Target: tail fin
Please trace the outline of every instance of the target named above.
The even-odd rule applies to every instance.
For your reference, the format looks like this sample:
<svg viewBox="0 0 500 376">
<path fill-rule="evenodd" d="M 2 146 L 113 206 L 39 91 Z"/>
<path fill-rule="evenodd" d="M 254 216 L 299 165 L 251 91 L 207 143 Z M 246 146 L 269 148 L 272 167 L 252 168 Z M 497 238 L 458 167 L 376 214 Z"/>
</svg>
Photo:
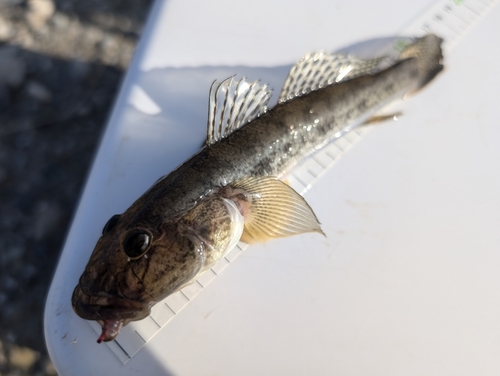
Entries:
<svg viewBox="0 0 500 376">
<path fill-rule="evenodd" d="M 443 39 L 440 38 L 433 34 L 428 34 L 423 37 L 419 38 L 413 43 L 404 49 L 399 58 L 399 60 L 403 60 L 411 58 L 417 59 L 417 62 L 419 73 L 421 80 L 420 84 L 416 91 L 420 89 L 430 82 L 437 74 L 443 70 L 442 60 L 443 58 L 441 46 Z"/>
</svg>

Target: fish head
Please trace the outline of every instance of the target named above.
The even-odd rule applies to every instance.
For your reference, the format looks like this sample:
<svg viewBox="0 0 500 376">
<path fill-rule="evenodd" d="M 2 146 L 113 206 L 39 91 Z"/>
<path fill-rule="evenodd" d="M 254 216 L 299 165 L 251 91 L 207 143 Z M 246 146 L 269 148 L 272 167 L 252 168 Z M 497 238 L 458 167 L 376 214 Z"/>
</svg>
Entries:
<svg viewBox="0 0 500 376">
<path fill-rule="evenodd" d="M 239 239 L 243 230 L 243 220 L 236 207 L 232 202 L 216 195 L 204 199 L 185 212 L 172 218 L 164 218 L 153 209 L 148 212 L 136 210 L 135 205 L 121 215 L 114 215 L 104 227 L 103 232 L 73 293 L 72 304 L 75 311 L 82 318 L 99 322 L 103 329 L 98 341 L 109 341 L 115 338 L 122 326 L 132 321 L 143 319 L 150 314 L 151 307 L 155 304 L 194 280 L 197 275 L 211 266 L 223 256 Z"/>
</svg>

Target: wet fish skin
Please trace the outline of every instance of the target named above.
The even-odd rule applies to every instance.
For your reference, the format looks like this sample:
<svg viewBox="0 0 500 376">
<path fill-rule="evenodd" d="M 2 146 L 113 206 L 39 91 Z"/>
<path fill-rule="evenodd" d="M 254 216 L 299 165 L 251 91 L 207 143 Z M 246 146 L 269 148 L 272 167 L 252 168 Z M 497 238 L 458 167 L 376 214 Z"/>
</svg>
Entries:
<svg viewBox="0 0 500 376">
<path fill-rule="evenodd" d="M 227 184 L 245 176 L 274 176 L 281 177 L 304 158 L 329 142 L 337 132 L 345 132 L 347 128 L 363 122 L 377 109 L 408 92 L 418 88 L 422 79 L 419 73 L 417 61 L 409 58 L 373 76 L 364 76 L 326 87 L 277 106 L 213 146 L 204 149 L 151 189 L 149 197 L 141 198 L 137 203 L 138 208 L 144 207 L 151 198 L 164 200 L 166 206 L 157 210 L 170 216 L 185 210 L 186 200 L 194 203 L 204 192 Z"/>
<path fill-rule="evenodd" d="M 146 224 L 139 213 L 138 219 L 133 217 L 138 213 L 128 210 L 122 215 L 116 226 L 100 238 L 73 294 L 72 301 L 74 309 L 81 317 L 102 322 L 103 327 L 112 322 L 119 321 L 125 326 L 128 322 L 141 319 L 149 315 L 151 307 L 160 300 L 176 291 L 190 281 L 199 273 L 215 263 L 227 247 L 231 237 L 230 233 L 234 224 L 222 197 L 213 194 L 179 218 L 167 220 L 154 219 Z M 154 242 L 145 256 L 132 261 L 126 254 L 123 247 L 128 233 L 143 228 L 152 234 Z M 106 341 L 112 339 L 105 336 L 101 339 Z"/>
<path fill-rule="evenodd" d="M 280 104 L 226 137 L 203 149 L 171 173 L 156 183 L 121 215 L 109 221 L 103 232 L 73 294 L 72 301 L 75 312 L 83 318 L 98 321 L 104 329 L 98 341 L 113 340 L 123 324 L 146 317 L 152 305 L 191 282 L 201 273 L 216 263 L 242 235 L 245 240 L 254 238 L 260 240 L 308 231 L 321 232 L 318 221 L 305 201 L 290 188 L 278 180 L 295 165 L 336 137 L 365 121 L 379 108 L 395 99 L 417 90 L 429 81 L 442 69 L 440 39 L 432 35 L 420 39 L 403 52 L 402 59 L 392 66 L 377 73 L 354 78 L 316 90 Z M 257 208 L 259 201 L 269 206 L 264 211 L 271 219 L 259 217 Z M 252 221 L 257 223 L 255 232 L 250 232 Z M 278 193 L 278 199 L 272 199 Z"/>
</svg>

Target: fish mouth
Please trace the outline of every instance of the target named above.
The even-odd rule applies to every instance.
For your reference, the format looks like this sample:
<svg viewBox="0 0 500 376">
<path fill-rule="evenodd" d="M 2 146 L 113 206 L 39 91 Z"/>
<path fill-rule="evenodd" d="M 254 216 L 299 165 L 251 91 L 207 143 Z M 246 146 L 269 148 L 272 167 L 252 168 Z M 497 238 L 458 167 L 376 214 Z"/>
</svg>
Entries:
<svg viewBox="0 0 500 376">
<path fill-rule="evenodd" d="M 122 327 L 132 321 L 139 320 L 149 315 L 150 311 L 150 304 L 146 302 L 136 301 L 125 298 L 120 298 L 107 295 L 91 295 L 84 292 L 78 284 L 73 292 L 72 301 L 72 305 L 75 312 L 83 319 L 97 321 L 102 327 L 102 333 L 97 342 L 105 341 L 105 342 L 113 340 L 119 333 Z"/>
<path fill-rule="evenodd" d="M 101 334 L 97 340 L 97 343 L 101 343 L 102 341 L 107 342 L 114 340 L 119 333 L 124 324 L 124 320 L 110 320 L 102 321 L 100 320 L 98 321 L 102 328 Z"/>
</svg>

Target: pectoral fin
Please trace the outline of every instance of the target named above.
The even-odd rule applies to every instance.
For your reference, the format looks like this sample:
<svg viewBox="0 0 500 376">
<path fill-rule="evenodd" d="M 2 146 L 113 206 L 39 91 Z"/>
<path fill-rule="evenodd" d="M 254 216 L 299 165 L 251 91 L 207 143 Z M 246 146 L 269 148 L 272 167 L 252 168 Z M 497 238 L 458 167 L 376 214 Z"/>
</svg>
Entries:
<svg viewBox="0 0 500 376">
<path fill-rule="evenodd" d="M 263 242 L 275 238 L 286 237 L 307 232 L 316 232 L 323 233 L 316 217 L 312 210 L 303 197 L 286 184 L 275 177 L 250 177 L 239 180 L 224 188 L 224 192 L 227 197 L 235 202 L 243 215 L 245 220 L 244 230 L 241 240 L 247 243 Z"/>
</svg>

